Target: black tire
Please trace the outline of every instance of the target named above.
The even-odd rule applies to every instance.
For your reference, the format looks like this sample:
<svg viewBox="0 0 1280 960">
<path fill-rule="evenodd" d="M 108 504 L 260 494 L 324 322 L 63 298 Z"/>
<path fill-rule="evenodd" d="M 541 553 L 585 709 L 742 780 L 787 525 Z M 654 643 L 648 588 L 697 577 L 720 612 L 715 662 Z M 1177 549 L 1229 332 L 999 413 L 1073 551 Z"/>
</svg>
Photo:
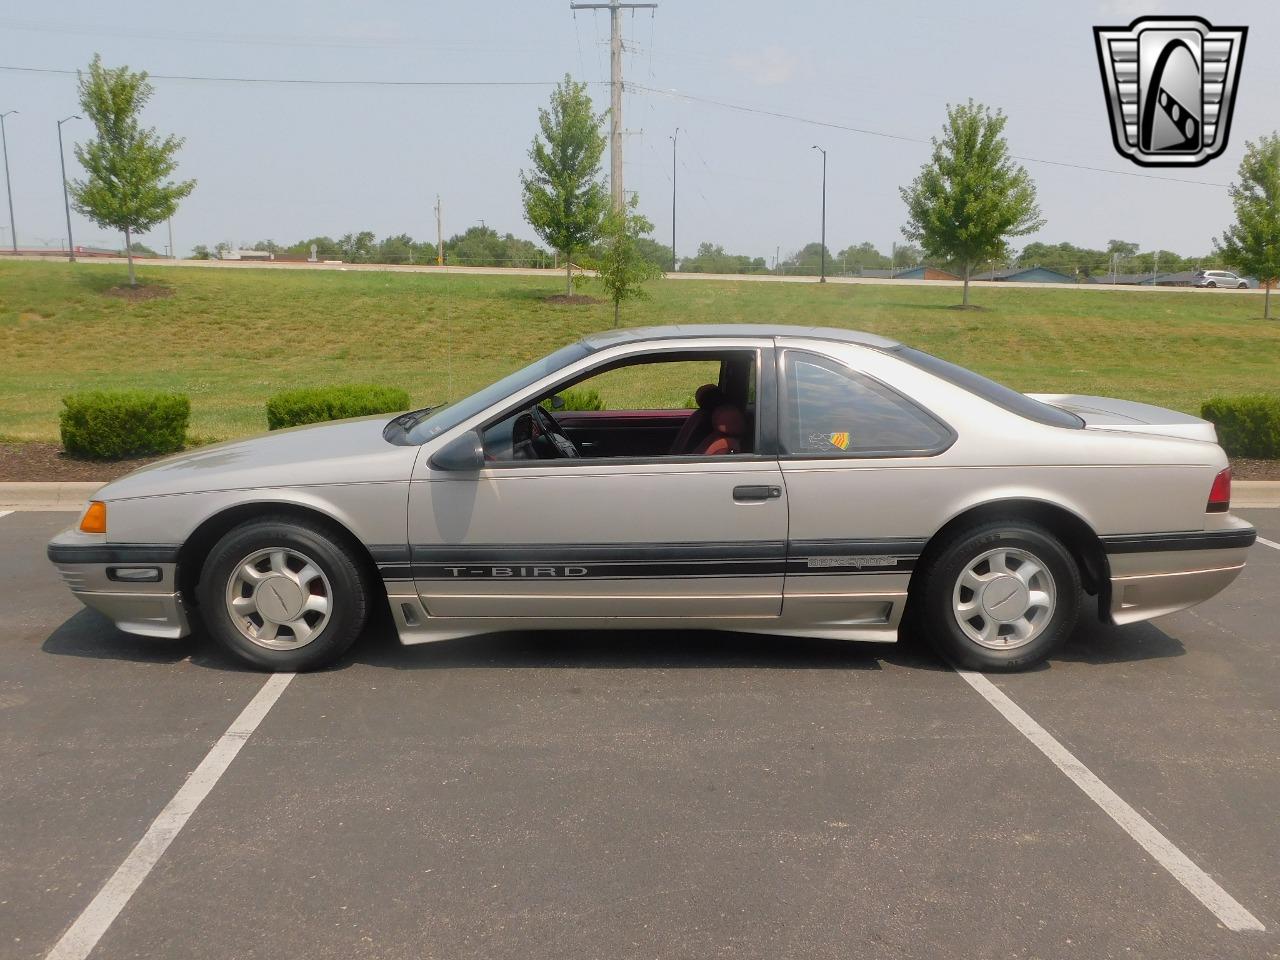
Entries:
<svg viewBox="0 0 1280 960">
<path fill-rule="evenodd" d="M 1050 531 L 1029 521 L 990 521 L 956 533 L 929 560 L 923 573 L 918 608 L 920 626 L 939 655 L 959 666 L 982 671 L 1014 671 L 1026 669 L 1045 660 L 1065 639 L 1074 627 L 1079 613 L 1081 589 L 1079 570 L 1069 551 Z M 1007 649 L 990 649 L 967 635 L 953 606 L 957 593 L 961 575 L 979 558 L 990 551 L 1007 548 L 1027 554 L 1046 569 L 1052 580 L 1054 603 L 1044 625 L 1025 644 Z M 980 612 L 976 622 L 985 621 Z"/>
<path fill-rule="evenodd" d="M 301 672 L 328 667 L 350 647 L 364 627 L 368 614 L 370 592 L 361 565 L 341 537 L 319 522 L 270 515 L 239 525 L 222 537 L 210 552 L 201 571 L 197 592 L 202 619 L 210 635 L 235 657 L 255 667 L 276 672 Z M 291 558 L 302 555 L 321 572 L 323 580 L 316 592 L 328 597 L 330 608 L 319 632 L 300 646 L 289 649 L 271 649 L 248 637 L 237 624 L 228 602 L 232 576 L 254 553 L 282 548 Z M 282 642 L 289 642 L 288 630 Z"/>
<path fill-rule="evenodd" d="M 1207 288 L 1216 288 L 1218 284 L 1214 281 L 1209 281 L 1205 284 Z"/>
<path fill-rule="evenodd" d="M 1248 283 L 1242 280 L 1237 286 L 1238 289 L 1248 289 Z"/>
</svg>

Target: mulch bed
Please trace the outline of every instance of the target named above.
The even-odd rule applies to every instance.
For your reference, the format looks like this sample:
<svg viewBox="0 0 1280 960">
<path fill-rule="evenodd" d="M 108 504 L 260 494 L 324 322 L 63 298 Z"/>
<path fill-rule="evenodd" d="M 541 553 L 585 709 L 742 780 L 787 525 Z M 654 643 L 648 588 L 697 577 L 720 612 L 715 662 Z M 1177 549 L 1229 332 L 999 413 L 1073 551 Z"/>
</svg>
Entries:
<svg viewBox="0 0 1280 960">
<path fill-rule="evenodd" d="M 73 481 L 103 481 L 112 480 L 160 458 L 156 457 L 145 457 L 119 461 L 100 461 L 76 458 L 66 455 L 57 443 L 23 442 L 19 443 L 0 443 L 0 482 Z"/>
<path fill-rule="evenodd" d="M 89 481 L 114 479 L 161 458 L 157 457 L 145 457 L 116 462 L 79 459 L 66 455 L 57 443 L 22 442 L 18 443 L 0 443 L 0 482 L 45 481 Z M 1233 478 L 1237 480 L 1280 480 L 1280 460 L 1262 460 L 1238 458 L 1232 460 Z"/>
<path fill-rule="evenodd" d="M 590 305 L 603 303 L 604 301 L 598 298 L 587 295 L 579 294 L 558 294 L 544 297 L 546 303 L 554 304 L 577 305 Z"/>
<path fill-rule="evenodd" d="M 161 285 L 140 285 L 132 287 L 125 285 L 112 287 L 103 291 L 104 295 L 136 302 L 158 299 L 173 297 L 173 288 Z"/>
</svg>

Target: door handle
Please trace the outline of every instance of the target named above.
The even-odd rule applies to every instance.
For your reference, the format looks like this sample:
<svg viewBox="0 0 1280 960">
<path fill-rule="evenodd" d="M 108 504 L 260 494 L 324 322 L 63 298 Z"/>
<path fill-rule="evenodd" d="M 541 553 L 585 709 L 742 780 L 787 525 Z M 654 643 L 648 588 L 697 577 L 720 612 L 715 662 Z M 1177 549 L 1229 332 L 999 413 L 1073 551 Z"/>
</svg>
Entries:
<svg viewBox="0 0 1280 960">
<path fill-rule="evenodd" d="M 768 485 L 738 485 L 733 488 L 733 498 L 735 502 L 754 502 L 780 499 L 782 495 L 781 487 Z"/>
</svg>

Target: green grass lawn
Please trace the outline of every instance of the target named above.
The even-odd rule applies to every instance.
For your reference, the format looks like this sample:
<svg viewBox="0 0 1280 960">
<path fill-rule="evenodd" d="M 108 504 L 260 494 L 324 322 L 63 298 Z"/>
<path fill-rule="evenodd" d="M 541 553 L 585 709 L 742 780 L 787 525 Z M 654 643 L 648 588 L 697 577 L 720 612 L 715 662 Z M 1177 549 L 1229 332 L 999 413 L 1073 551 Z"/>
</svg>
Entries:
<svg viewBox="0 0 1280 960">
<path fill-rule="evenodd" d="M 612 305 L 552 305 L 542 298 L 562 290 L 563 277 L 505 277 L 261 269 L 140 268 L 142 282 L 172 287 L 172 297 L 132 302 L 105 293 L 126 278 L 119 265 L 0 262 L 0 437 L 54 441 L 61 395 L 78 390 L 134 388 L 186 392 L 193 402 L 191 433 L 201 439 L 232 437 L 265 430 L 264 401 L 275 391 L 307 385 L 366 382 L 404 386 L 418 405 L 458 397 L 584 334 L 612 326 Z M 987 374 L 1023 391 L 1096 393 L 1146 401 L 1195 413 L 1209 395 L 1280 390 L 1280 323 L 1261 321 L 1261 298 L 1234 294 L 1033 290 L 978 286 L 973 295 L 983 311 L 955 311 L 959 289 L 916 286 L 663 281 L 650 284 L 653 299 L 623 306 L 625 324 L 740 322 L 821 325 L 861 329 L 890 336 Z M 677 405 L 692 391 L 688 384 L 658 384 L 644 400 Z"/>
</svg>

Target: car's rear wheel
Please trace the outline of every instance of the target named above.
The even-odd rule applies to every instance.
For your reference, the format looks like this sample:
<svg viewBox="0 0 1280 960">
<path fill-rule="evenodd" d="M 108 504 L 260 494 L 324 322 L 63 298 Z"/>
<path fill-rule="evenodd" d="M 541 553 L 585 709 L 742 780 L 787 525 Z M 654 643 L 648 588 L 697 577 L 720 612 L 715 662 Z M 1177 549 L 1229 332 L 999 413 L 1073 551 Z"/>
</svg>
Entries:
<svg viewBox="0 0 1280 960">
<path fill-rule="evenodd" d="M 1217 284 L 1215 281 L 1211 280 L 1205 284 L 1206 287 L 1211 288 L 1216 288 Z"/>
<path fill-rule="evenodd" d="M 1248 289 L 1248 285 L 1247 281 L 1240 281 L 1237 285 L 1237 289 Z"/>
<path fill-rule="evenodd" d="M 359 562 L 337 536 L 320 524 L 286 518 L 266 518 L 245 523 L 229 531 L 213 548 L 202 570 L 198 590 L 202 617 L 211 635 L 234 656 L 256 667 L 279 671 L 305 671 L 327 666 L 348 649 L 363 628 L 368 611 L 368 592 Z"/>
<path fill-rule="evenodd" d="M 942 656 L 963 667 L 986 671 L 1011 671 L 1030 667 L 1046 659 L 1070 633 L 1077 619 L 1080 600 L 1080 576 L 1070 552 L 1050 531 L 1029 522 L 996 520 L 958 533 L 943 546 L 923 573 L 921 602 L 923 626 L 932 644 Z"/>
</svg>

